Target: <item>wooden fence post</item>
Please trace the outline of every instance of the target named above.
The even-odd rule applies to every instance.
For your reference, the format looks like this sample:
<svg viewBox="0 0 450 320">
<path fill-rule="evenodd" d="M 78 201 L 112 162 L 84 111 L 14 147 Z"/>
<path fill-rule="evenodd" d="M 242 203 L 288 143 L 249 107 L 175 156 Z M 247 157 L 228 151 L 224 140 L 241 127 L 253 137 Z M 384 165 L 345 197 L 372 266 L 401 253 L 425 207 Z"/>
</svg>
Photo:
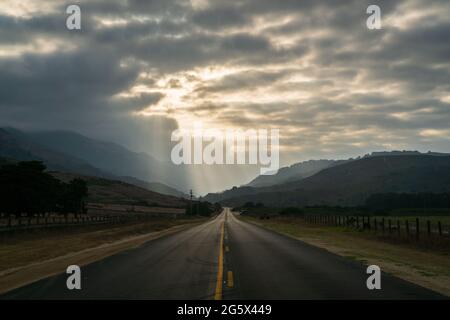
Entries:
<svg viewBox="0 0 450 320">
<path fill-rule="evenodd" d="M 397 232 L 400 237 L 401 232 L 400 229 L 401 226 L 400 225 L 400 220 L 397 220 Z"/>
<path fill-rule="evenodd" d="M 442 236 L 442 226 L 440 221 L 438 221 L 438 228 L 439 236 Z"/>
<path fill-rule="evenodd" d="M 406 234 L 408 238 L 409 236 L 409 221 L 407 220 L 406 219 L 405 224 Z"/>
<path fill-rule="evenodd" d="M 374 218 L 374 229 L 376 233 L 378 227 L 377 224 L 377 220 L 378 219 Z"/>
<path fill-rule="evenodd" d="M 392 229 L 391 220 L 392 219 L 388 219 L 388 226 L 389 234 L 391 234 Z"/>
<path fill-rule="evenodd" d="M 385 231 L 385 218 L 382 218 L 382 232 L 384 235 Z"/>
<path fill-rule="evenodd" d="M 427 220 L 427 235 L 430 236 L 431 234 L 431 225 L 430 220 Z"/>
<path fill-rule="evenodd" d="M 419 222 L 419 218 L 416 218 L 416 238 L 419 239 L 420 229 Z"/>
</svg>

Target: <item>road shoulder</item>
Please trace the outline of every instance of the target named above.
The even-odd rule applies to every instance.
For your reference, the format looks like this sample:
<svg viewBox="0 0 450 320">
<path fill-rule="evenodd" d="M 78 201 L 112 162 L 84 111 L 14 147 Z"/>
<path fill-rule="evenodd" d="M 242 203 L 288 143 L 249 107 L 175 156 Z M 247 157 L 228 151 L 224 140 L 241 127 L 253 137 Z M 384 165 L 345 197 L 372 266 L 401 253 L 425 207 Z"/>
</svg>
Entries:
<svg viewBox="0 0 450 320">
<path fill-rule="evenodd" d="M 174 226 L 164 230 L 146 233 L 142 235 L 123 238 L 123 239 L 75 252 L 42 261 L 31 263 L 27 265 L 17 267 L 4 270 L 0 272 L 0 294 L 8 292 L 12 290 L 48 277 L 63 273 L 69 265 L 75 264 L 81 266 L 95 262 L 116 254 L 123 251 L 136 248 L 149 241 L 173 234 L 193 227 L 203 222 L 190 223 Z"/>
<path fill-rule="evenodd" d="M 379 265 L 384 272 L 450 297 L 450 255 L 441 253 L 430 252 L 426 250 L 378 241 L 364 235 L 351 232 L 336 231 L 331 228 L 311 226 L 307 226 L 301 223 L 280 219 L 261 220 L 251 217 L 237 217 L 241 220 L 278 233 L 304 242 L 351 260 L 357 261 L 365 265 Z"/>
</svg>

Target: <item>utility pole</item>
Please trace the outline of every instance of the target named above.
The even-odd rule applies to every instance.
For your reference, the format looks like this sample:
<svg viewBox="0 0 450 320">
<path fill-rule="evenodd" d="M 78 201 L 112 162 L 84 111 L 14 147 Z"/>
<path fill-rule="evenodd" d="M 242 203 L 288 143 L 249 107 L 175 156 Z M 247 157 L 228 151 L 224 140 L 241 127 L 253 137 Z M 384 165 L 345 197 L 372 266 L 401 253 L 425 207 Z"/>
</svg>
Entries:
<svg viewBox="0 0 450 320">
<path fill-rule="evenodd" d="M 191 216 L 193 214 L 192 209 L 192 203 L 193 193 L 191 188 L 190 191 L 190 212 L 189 212 Z"/>
</svg>

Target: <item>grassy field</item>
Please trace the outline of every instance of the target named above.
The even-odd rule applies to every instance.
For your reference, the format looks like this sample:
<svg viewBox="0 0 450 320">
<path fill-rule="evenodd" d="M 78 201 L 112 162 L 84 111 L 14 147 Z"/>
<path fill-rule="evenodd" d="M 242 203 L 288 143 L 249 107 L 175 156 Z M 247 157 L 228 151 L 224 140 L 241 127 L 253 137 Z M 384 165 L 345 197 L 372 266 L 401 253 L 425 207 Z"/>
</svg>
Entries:
<svg viewBox="0 0 450 320">
<path fill-rule="evenodd" d="M 186 218 L 180 219 L 155 218 L 141 222 L 137 221 L 118 225 L 90 225 L 78 227 L 73 227 L 53 229 L 39 229 L 31 231 L 23 231 L 12 234 L 0 234 L 0 272 L 8 269 L 15 268 L 54 258 L 71 253 L 80 251 L 131 237 L 142 235 L 167 229 L 171 227 L 179 225 L 204 221 L 205 219 Z"/>
<path fill-rule="evenodd" d="M 359 261 L 364 264 L 378 264 L 383 271 L 444 294 L 450 297 L 450 251 L 445 247 L 441 249 L 434 249 L 424 248 L 411 243 L 385 241 L 372 233 L 362 232 L 350 229 L 320 225 L 312 225 L 304 223 L 302 219 L 297 218 L 277 217 L 265 220 L 247 216 L 240 216 L 241 219 L 254 223 L 325 249 L 329 251 L 351 259 Z"/>
<path fill-rule="evenodd" d="M 409 215 L 407 216 L 375 216 L 370 218 L 376 218 L 378 222 L 379 220 L 380 222 L 383 217 L 387 222 L 389 219 L 393 222 L 397 222 L 395 221 L 399 220 L 402 222 L 406 220 L 407 220 L 411 223 L 415 222 L 416 218 L 419 218 L 420 223 L 420 227 L 425 228 L 426 226 L 427 221 L 431 221 L 429 222 L 434 226 L 436 226 L 439 221 L 441 222 L 442 226 L 445 230 L 450 229 L 450 216 L 431 216 Z"/>
</svg>

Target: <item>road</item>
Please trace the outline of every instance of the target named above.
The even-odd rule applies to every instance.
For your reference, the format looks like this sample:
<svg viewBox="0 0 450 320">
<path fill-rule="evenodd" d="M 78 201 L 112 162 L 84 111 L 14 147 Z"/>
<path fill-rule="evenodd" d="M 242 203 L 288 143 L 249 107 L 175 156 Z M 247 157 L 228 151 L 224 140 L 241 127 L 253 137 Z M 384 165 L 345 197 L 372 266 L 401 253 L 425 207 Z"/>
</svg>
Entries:
<svg viewBox="0 0 450 320">
<path fill-rule="evenodd" d="M 305 243 L 262 228 L 238 219 L 226 208 L 220 215 L 202 225 L 148 242 L 138 248 L 128 250 L 81 268 L 81 290 L 67 290 L 66 285 L 67 274 L 63 274 L 48 278 L 12 291 L 0 297 L 4 299 L 439 299 L 443 297 L 438 294 L 410 283 L 383 273 L 381 279 L 382 290 L 368 290 L 366 286 L 367 273 L 364 267 L 356 262 L 351 261 Z"/>
</svg>

